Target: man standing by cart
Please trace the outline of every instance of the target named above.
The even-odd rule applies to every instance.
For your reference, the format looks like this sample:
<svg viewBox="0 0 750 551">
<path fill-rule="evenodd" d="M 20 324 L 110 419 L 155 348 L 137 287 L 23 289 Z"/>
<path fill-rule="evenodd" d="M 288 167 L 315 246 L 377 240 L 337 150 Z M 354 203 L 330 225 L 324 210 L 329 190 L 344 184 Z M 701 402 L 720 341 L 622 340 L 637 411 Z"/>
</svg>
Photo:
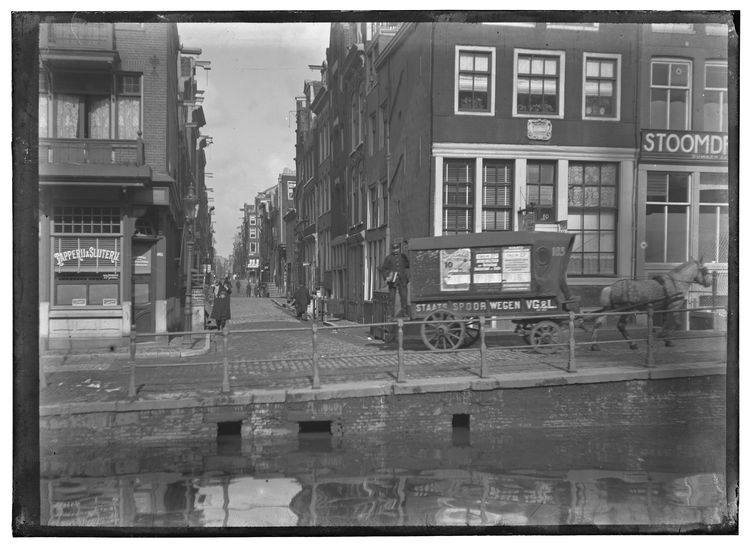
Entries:
<svg viewBox="0 0 750 551">
<path fill-rule="evenodd" d="M 395 242 L 391 245 L 391 252 L 386 258 L 380 269 L 380 272 L 387 282 L 389 291 L 387 320 L 391 320 L 395 315 L 395 301 L 396 293 L 398 292 L 401 304 L 401 309 L 406 318 L 410 317 L 410 309 L 407 297 L 407 287 L 409 280 L 408 276 L 409 262 L 408 258 L 401 252 L 399 243 Z"/>
</svg>

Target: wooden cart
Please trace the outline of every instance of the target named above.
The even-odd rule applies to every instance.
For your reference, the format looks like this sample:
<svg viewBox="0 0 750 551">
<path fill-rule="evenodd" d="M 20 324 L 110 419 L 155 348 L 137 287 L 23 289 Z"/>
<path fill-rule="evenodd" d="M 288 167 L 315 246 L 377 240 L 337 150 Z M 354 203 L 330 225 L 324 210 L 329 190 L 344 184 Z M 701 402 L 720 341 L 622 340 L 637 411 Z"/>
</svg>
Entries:
<svg viewBox="0 0 750 551">
<path fill-rule="evenodd" d="M 426 346 L 433 350 L 452 350 L 473 345 L 479 337 L 479 316 L 512 316 L 518 334 L 538 352 L 548 354 L 556 351 L 566 340 L 561 320 L 552 317 L 577 308 L 576 300 L 571 298 L 566 281 L 566 273 L 574 238 L 572 234 L 552 232 L 488 232 L 488 233 L 419 238 L 409 240 L 411 275 L 411 317 L 429 322 L 421 325 L 421 336 Z"/>
</svg>

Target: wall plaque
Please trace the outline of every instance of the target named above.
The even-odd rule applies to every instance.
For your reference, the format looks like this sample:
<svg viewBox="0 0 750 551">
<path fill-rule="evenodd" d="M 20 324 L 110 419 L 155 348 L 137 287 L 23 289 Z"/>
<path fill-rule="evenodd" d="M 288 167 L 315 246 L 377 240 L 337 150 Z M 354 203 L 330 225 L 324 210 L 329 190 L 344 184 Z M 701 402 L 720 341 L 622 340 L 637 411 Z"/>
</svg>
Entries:
<svg viewBox="0 0 750 551">
<path fill-rule="evenodd" d="M 532 119 L 527 121 L 527 137 L 532 140 L 540 140 L 545 141 L 551 139 L 552 124 L 550 120 L 544 119 Z"/>
</svg>

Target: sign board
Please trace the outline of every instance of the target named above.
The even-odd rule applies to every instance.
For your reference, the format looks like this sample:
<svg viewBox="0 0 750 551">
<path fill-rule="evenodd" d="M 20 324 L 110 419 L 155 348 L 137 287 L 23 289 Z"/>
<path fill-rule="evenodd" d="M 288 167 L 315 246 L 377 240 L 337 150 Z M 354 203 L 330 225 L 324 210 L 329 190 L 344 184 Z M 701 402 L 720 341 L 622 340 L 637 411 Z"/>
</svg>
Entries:
<svg viewBox="0 0 750 551">
<path fill-rule="evenodd" d="M 71 300 L 73 301 L 71 302 L 72 306 L 86 306 L 87 302 L 85 298 L 76 298 Z"/>
<path fill-rule="evenodd" d="M 531 288 L 531 251 L 529 246 L 513 246 L 503 248 L 502 255 L 502 268 L 504 276 L 502 291 L 521 291 L 528 292 Z"/>
<path fill-rule="evenodd" d="M 643 129 L 641 133 L 641 143 L 640 154 L 641 160 L 658 161 L 673 161 L 677 160 L 693 162 L 713 162 L 726 163 L 728 159 L 728 133 Z"/>
<path fill-rule="evenodd" d="M 544 297 L 542 298 L 512 298 L 508 299 L 488 298 L 460 301 L 435 301 L 411 304 L 415 314 L 424 315 L 436 310 L 447 310 L 458 314 L 493 315 L 520 313 L 531 313 L 554 312 L 559 311 L 559 303 L 555 297 Z"/>
<path fill-rule="evenodd" d="M 117 300 L 116 298 L 114 299 L 103 299 L 103 306 L 117 306 Z"/>
<path fill-rule="evenodd" d="M 194 307 L 203 305 L 204 301 L 204 292 L 203 288 L 193 288 L 192 291 L 192 304 Z"/>
<path fill-rule="evenodd" d="M 527 138 L 531 140 L 536 140 L 547 141 L 551 139 L 552 124 L 550 120 L 544 119 L 532 119 L 527 121 Z"/>
<path fill-rule="evenodd" d="M 133 257 L 133 272 L 136 274 L 140 274 L 151 273 L 151 256 L 150 251 L 145 254 Z"/>
<path fill-rule="evenodd" d="M 468 248 L 448 250 L 444 249 L 440 251 L 440 291 L 467 291 L 470 287 L 471 277 L 470 273 L 471 269 L 471 250 Z"/>
</svg>

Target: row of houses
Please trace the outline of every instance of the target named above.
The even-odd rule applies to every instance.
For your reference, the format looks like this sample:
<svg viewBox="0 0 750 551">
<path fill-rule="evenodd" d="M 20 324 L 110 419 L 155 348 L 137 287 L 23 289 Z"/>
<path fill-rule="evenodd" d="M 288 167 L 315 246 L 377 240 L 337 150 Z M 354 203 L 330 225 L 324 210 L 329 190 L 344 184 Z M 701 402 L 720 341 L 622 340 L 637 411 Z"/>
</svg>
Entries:
<svg viewBox="0 0 750 551">
<path fill-rule="evenodd" d="M 582 297 L 582 305 L 596 305 L 600 289 L 619 278 L 647 278 L 664 273 L 692 256 L 720 275 L 716 300 L 726 304 L 728 255 L 729 29 L 726 22 L 686 24 L 604 23 L 332 23 L 326 56 L 297 99 L 296 182 L 292 205 L 282 214 L 287 223 L 286 284 L 290 290 L 303 283 L 328 300 L 330 313 L 358 322 L 372 322 L 383 284 L 378 272 L 392 242 L 400 242 L 405 253 L 412 237 L 522 230 L 531 223 L 537 231 L 573 232 L 576 238 L 567 275 L 572 292 Z M 711 292 L 704 289 L 689 296 L 691 305 L 711 306 Z"/>
<path fill-rule="evenodd" d="M 93 23 L 75 22 L 40 24 L 38 68 L 39 82 L 39 303 L 40 349 L 106 348 L 126 346 L 133 328 L 140 334 L 203 328 L 202 275 L 213 262 L 212 208 L 205 184 L 206 149 L 212 138 L 200 134 L 206 122 L 195 72 L 210 69 L 210 62 L 200 60 L 201 49 L 182 46 L 175 23 Z"/>
</svg>

